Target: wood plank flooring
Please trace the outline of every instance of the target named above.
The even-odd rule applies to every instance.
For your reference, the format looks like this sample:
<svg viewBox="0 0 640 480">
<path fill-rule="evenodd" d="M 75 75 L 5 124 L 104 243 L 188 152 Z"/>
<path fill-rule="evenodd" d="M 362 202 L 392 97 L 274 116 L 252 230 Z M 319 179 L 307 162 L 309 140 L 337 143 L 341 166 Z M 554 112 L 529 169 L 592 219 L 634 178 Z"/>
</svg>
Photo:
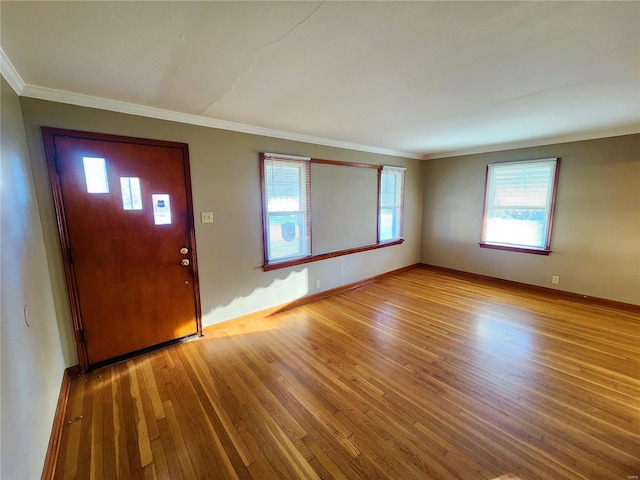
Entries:
<svg viewBox="0 0 640 480">
<path fill-rule="evenodd" d="M 95 371 L 73 381 L 56 474 L 57 479 L 403 479 L 628 479 L 640 476 L 640 314 L 564 300 L 521 289 L 466 279 L 452 274 L 418 268 L 384 280 L 260 320 L 207 332 L 205 337 Z"/>
</svg>

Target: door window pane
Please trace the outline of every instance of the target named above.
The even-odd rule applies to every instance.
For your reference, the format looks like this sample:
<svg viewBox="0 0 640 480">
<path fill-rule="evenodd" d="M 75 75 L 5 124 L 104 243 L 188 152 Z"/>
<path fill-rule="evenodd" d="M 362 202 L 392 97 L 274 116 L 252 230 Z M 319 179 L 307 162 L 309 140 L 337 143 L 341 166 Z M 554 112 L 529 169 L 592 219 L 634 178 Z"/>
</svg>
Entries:
<svg viewBox="0 0 640 480">
<path fill-rule="evenodd" d="M 83 157 L 83 162 L 87 192 L 90 193 L 109 193 L 108 178 L 107 179 L 106 163 L 104 158 L 90 157 Z"/>
<path fill-rule="evenodd" d="M 140 181 L 138 177 L 120 177 L 123 206 L 124 210 L 142 210 L 142 201 L 141 196 Z"/>
<path fill-rule="evenodd" d="M 168 194 L 152 194 L 153 209 L 154 217 L 154 223 L 157 225 L 162 225 L 171 224 L 171 217 L 170 198 Z"/>
</svg>

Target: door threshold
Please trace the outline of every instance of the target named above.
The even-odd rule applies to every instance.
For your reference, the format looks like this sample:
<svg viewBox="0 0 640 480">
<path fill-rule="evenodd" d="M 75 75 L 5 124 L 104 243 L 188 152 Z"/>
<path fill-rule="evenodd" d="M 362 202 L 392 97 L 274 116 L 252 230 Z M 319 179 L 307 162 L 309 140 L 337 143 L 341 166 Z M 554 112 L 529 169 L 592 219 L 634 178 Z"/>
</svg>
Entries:
<svg viewBox="0 0 640 480">
<path fill-rule="evenodd" d="M 197 332 L 192 334 L 165 342 L 138 350 L 89 365 L 88 369 L 89 373 L 97 369 L 116 364 L 130 359 L 136 357 L 177 344 L 199 337 L 198 336 Z"/>
</svg>

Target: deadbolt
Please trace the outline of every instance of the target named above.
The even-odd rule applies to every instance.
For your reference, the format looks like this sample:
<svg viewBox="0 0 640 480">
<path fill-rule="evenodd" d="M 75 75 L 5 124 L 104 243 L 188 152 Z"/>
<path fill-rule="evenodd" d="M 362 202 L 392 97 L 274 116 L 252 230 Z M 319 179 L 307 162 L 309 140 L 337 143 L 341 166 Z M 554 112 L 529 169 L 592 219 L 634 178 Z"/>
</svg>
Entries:
<svg viewBox="0 0 640 480">
<path fill-rule="evenodd" d="M 184 259 L 181 260 L 181 265 L 186 266 L 188 266 L 190 263 L 189 259 L 184 258 Z"/>
<path fill-rule="evenodd" d="M 188 248 L 184 247 L 182 247 L 179 252 L 184 255 L 188 253 L 189 252 Z"/>
</svg>

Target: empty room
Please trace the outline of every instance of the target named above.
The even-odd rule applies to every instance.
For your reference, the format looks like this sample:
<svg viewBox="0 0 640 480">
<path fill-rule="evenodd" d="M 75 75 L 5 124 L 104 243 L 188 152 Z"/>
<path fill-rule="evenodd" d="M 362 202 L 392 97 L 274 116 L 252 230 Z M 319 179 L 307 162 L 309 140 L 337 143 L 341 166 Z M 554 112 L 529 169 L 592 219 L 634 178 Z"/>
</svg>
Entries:
<svg viewBox="0 0 640 480">
<path fill-rule="evenodd" d="M 580 480 L 637 479 L 640 475 L 640 2 L 274 1 L 1 1 L 0 5 L 1 139 L 1 237 L 0 478 L 4 480 L 59 479 L 349 479 Z"/>
</svg>

